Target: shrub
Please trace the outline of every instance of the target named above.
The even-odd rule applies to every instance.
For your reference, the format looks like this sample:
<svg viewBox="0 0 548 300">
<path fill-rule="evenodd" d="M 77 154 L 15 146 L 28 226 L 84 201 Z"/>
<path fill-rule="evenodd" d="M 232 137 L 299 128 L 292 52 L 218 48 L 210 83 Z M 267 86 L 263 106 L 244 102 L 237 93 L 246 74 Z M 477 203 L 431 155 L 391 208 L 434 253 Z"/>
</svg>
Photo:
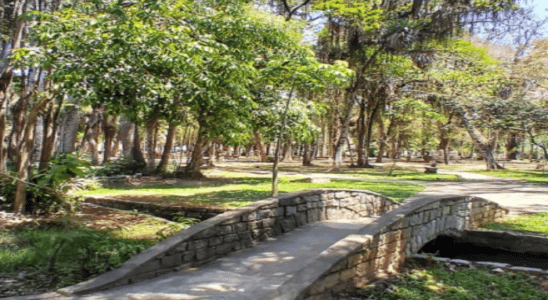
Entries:
<svg viewBox="0 0 548 300">
<path fill-rule="evenodd" d="M 100 176 L 127 175 L 133 175 L 138 173 L 142 173 L 146 170 L 146 165 L 138 163 L 129 156 L 123 156 L 116 160 L 108 163 L 104 165 L 104 167 L 97 169 L 93 171 L 93 175 Z"/>
<path fill-rule="evenodd" d="M 89 168 L 89 164 L 82 160 L 80 160 L 76 154 L 63 153 L 54 155 L 50 160 L 50 165 L 45 171 L 31 175 L 28 183 L 26 192 L 27 204 L 25 210 L 34 214 L 48 213 L 58 211 L 63 209 L 69 211 L 74 210 L 75 200 L 65 195 L 68 188 L 67 182 L 72 178 L 76 177 L 80 177 L 84 175 L 84 168 Z M 6 195 L 4 201 L 10 208 L 13 204 L 18 181 L 16 172 L 10 172 L 8 175 L 0 178 L 0 194 Z"/>
<path fill-rule="evenodd" d="M 0 247 L 0 269 L 9 273 L 19 272 L 23 269 L 31 268 L 33 274 L 47 274 L 51 283 L 57 288 L 73 284 L 109 271 L 122 265 L 123 262 L 152 245 L 152 241 L 137 241 L 114 239 L 94 230 L 72 224 L 66 228 L 41 229 L 22 227 L 18 228 L 11 232 L 1 232 L 16 238 L 24 243 L 10 247 Z"/>
</svg>

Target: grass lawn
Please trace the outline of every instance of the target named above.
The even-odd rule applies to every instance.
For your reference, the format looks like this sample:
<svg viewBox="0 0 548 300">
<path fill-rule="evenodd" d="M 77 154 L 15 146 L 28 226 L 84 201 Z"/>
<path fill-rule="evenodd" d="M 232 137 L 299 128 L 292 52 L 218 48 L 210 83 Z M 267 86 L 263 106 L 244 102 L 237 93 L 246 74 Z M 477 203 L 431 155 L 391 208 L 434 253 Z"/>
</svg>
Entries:
<svg viewBox="0 0 548 300">
<path fill-rule="evenodd" d="M 462 180 L 459 176 L 450 174 L 428 174 L 412 169 L 400 168 L 396 168 L 391 173 L 389 167 L 377 167 L 373 169 L 367 169 L 345 168 L 340 170 L 335 173 L 340 174 L 354 176 L 362 178 L 380 179 L 401 180 L 431 181 L 460 181 Z"/>
<path fill-rule="evenodd" d="M 527 233 L 531 233 L 544 235 L 548 236 L 548 213 L 536 213 L 532 214 L 523 215 L 515 216 L 508 216 L 503 220 L 499 222 L 487 224 L 484 228 L 493 230 L 506 231 L 515 231 Z"/>
<path fill-rule="evenodd" d="M 86 280 L 118 267 L 129 258 L 151 246 L 162 239 L 183 230 L 187 225 L 170 223 L 129 212 L 123 212 L 88 206 L 79 213 L 71 216 L 56 216 L 45 218 L 36 218 L 31 222 L 17 225 L 9 224 L 0 226 L 0 278 L 9 278 L 9 280 L 0 280 L 0 297 L 46 292 Z"/>
<path fill-rule="evenodd" d="M 509 272 L 499 276 L 480 269 L 462 269 L 453 271 L 447 270 L 442 266 L 423 269 L 415 268 L 391 280 L 367 290 L 363 290 L 356 294 L 362 296 L 356 299 L 370 299 L 397 300 L 401 299 L 412 300 L 434 299 L 447 300 L 481 299 L 534 300 L 548 299 L 548 293 L 540 290 L 538 284 L 528 276 Z"/>
<path fill-rule="evenodd" d="M 304 167 L 298 163 L 281 163 L 279 170 L 282 172 L 292 172 L 302 174 L 338 174 L 340 175 L 382 180 L 405 180 L 428 181 L 461 181 L 459 176 L 448 174 L 427 174 L 421 171 L 418 171 L 412 168 L 405 167 L 405 164 L 399 163 L 394 169 L 389 165 L 378 165 L 373 168 L 354 168 L 344 167 L 334 170 L 331 165 L 317 163 L 317 165 L 310 167 Z M 270 164 L 260 163 L 249 163 L 245 164 L 225 164 L 227 170 L 231 170 L 242 169 L 251 171 L 255 170 L 266 171 L 270 171 L 272 168 Z"/>
<path fill-rule="evenodd" d="M 89 191 L 78 191 L 76 195 L 83 195 L 113 197 L 142 197 L 144 201 L 151 199 L 156 202 L 159 200 L 164 203 L 171 203 L 176 204 L 177 201 L 193 201 L 208 204 L 222 205 L 230 207 L 239 207 L 247 205 L 255 201 L 270 198 L 271 188 L 271 179 L 267 177 L 251 177 L 240 174 L 236 177 L 230 173 L 231 181 L 205 181 L 201 184 L 189 186 L 176 186 L 169 184 L 156 184 L 137 187 L 105 187 Z M 339 179 L 334 179 L 327 183 L 308 183 L 295 181 L 303 178 L 293 177 L 280 177 L 279 192 L 284 193 L 317 188 L 364 189 L 379 193 L 399 202 L 423 190 L 423 186 L 413 184 L 396 182 L 370 181 Z M 216 177 L 227 172 L 216 172 Z"/>
<path fill-rule="evenodd" d="M 529 183 L 538 184 L 548 184 L 548 171 L 537 171 L 529 170 L 531 171 L 521 170 L 513 170 L 507 169 L 509 170 L 478 170 L 473 172 L 486 175 L 496 177 L 514 179 L 519 180 L 523 180 Z"/>
<path fill-rule="evenodd" d="M 507 168 L 506 169 L 500 170 L 486 170 L 485 163 L 476 161 L 462 164 L 438 165 L 439 169 L 460 172 L 468 172 L 481 174 L 495 177 L 522 180 L 534 184 L 548 184 L 548 169 L 545 171 L 539 170 L 535 170 L 536 164 L 522 161 L 516 162 L 508 162 L 503 165 Z"/>
</svg>

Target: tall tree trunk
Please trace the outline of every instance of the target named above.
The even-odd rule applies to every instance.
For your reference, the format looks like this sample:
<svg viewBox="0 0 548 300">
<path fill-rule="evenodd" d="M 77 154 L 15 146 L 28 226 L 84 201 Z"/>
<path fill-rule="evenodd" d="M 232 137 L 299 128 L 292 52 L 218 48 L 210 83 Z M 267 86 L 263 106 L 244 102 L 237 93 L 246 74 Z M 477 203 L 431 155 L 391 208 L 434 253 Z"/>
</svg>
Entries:
<svg viewBox="0 0 548 300">
<path fill-rule="evenodd" d="M 447 123 L 441 125 L 439 130 L 440 134 L 440 142 L 438 146 L 438 150 L 443 150 L 444 158 L 444 162 L 447 166 L 449 163 L 449 147 L 451 140 L 448 136 L 451 131 L 451 126 L 453 114 L 450 114 Z"/>
<path fill-rule="evenodd" d="M 173 146 L 173 142 L 175 137 L 177 126 L 173 124 L 169 124 L 166 140 L 164 147 L 164 150 L 162 155 L 161 160 L 157 168 L 158 173 L 159 172 L 166 172 L 169 161 L 171 151 Z"/>
<path fill-rule="evenodd" d="M 75 106 L 70 108 L 67 112 L 63 114 L 62 119 L 61 126 L 59 129 L 58 143 L 57 152 L 66 152 L 71 153 L 75 151 L 76 147 L 77 135 L 80 122 L 80 116 L 79 109 Z"/>
<path fill-rule="evenodd" d="M 109 162 L 112 156 L 113 144 L 116 133 L 116 117 L 108 115 L 103 117 L 102 122 L 102 129 L 104 137 L 104 147 L 103 160 L 103 164 Z"/>
<path fill-rule="evenodd" d="M 290 141 L 289 140 L 284 143 L 281 162 L 282 161 L 287 162 L 289 162 L 293 161 L 293 149 Z"/>
<path fill-rule="evenodd" d="M 104 107 L 98 106 L 94 106 L 92 113 L 84 118 L 86 124 L 86 128 L 81 142 L 78 148 L 82 149 L 86 141 L 90 149 L 91 155 L 91 163 L 94 165 L 99 165 L 98 141 L 101 129 L 101 121 L 103 117 L 103 113 Z"/>
<path fill-rule="evenodd" d="M 207 154 L 208 152 L 208 157 L 207 166 L 210 167 L 214 167 L 215 145 L 216 146 L 214 142 L 210 140 L 208 143 Z M 249 157 L 249 154 L 248 155 Z"/>
<path fill-rule="evenodd" d="M 367 120 L 366 116 L 367 104 L 365 98 L 363 98 L 359 106 L 360 107 L 358 117 L 358 122 L 357 126 L 358 128 L 358 156 L 357 167 L 366 167 L 366 162 L 368 154 L 367 155 L 365 147 L 366 141 L 367 128 L 366 124 Z"/>
<path fill-rule="evenodd" d="M 506 150 L 506 156 L 507 160 L 516 160 L 518 156 L 518 150 L 520 143 L 520 141 L 521 137 L 515 132 L 512 131 L 508 133 L 507 141 L 505 146 Z"/>
<path fill-rule="evenodd" d="M 498 169 L 503 169 L 505 168 L 498 163 L 495 158 L 494 153 L 498 137 L 497 133 L 490 141 L 486 141 L 481 134 L 475 127 L 472 123 L 466 111 L 460 106 L 456 111 L 462 121 L 464 126 L 472 140 L 477 149 L 481 152 L 486 163 L 487 170 Z"/>
<path fill-rule="evenodd" d="M 245 146 L 244 156 L 249 157 L 252 149 L 253 149 L 253 143 L 250 143 Z"/>
<path fill-rule="evenodd" d="M 381 103 L 382 102 L 375 97 L 369 97 L 368 104 L 364 108 L 367 112 L 367 116 L 364 116 L 363 124 L 364 128 L 362 128 L 364 135 L 359 139 L 363 139 L 363 143 L 362 148 L 363 146 L 362 162 L 358 161 L 358 167 L 368 168 L 372 167 L 369 163 L 369 152 L 371 139 L 372 135 L 372 130 L 375 117 L 376 119 L 376 114 Z"/>
<path fill-rule="evenodd" d="M 0 173 L 6 173 L 7 171 L 7 153 L 8 148 L 7 143 L 4 142 L 6 134 L 7 123 L 6 108 L 4 107 L 4 103 L 2 103 L 2 99 L 3 95 L 0 91 Z"/>
<path fill-rule="evenodd" d="M 272 185 L 271 194 L 273 197 L 278 196 L 278 174 L 279 154 L 281 143 L 282 138 L 284 137 L 287 120 L 287 114 L 293 95 L 294 91 L 294 87 L 292 87 L 289 93 L 284 110 L 282 116 L 282 124 L 277 137 L 276 146 L 274 156 L 274 161 L 272 171 Z"/>
<path fill-rule="evenodd" d="M 14 204 L 14 211 L 17 213 L 25 213 L 26 201 L 27 183 L 29 179 L 29 169 L 31 161 L 30 155 L 34 144 L 34 130 L 39 113 L 48 105 L 51 99 L 46 99 L 34 105 L 25 118 L 23 133 L 20 138 L 17 147 L 18 153 L 16 165 L 16 170 L 18 174 L 18 181 L 16 185 L 16 190 Z M 21 99 L 18 101 L 30 101 L 27 99 Z"/>
<path fill-rule="evenodd" d="M 124 117 L 121 117 L 120 122 L 120 124 L 118 132 L 119 138 L 122 145 L 122 152 L 124 156 L 127 156 L 131 154 L 132 147 L 133 143 L 134 133 L 136 125 L 135 125 L 130 121 Z"/>
<path fill-rule="evenodd" d="M 333 161 L 333 166 L 336 168 L 340 168 L 342 161 L 342 152 L 344 144 L 347 142 L 349 133 L 349 127 L 351 116 L 352 111 L 356 101 L 355 96 L 351 93 L 347 93 L 347 104 L 345 114 L 342 122 L 341 135 L 338 141 L 334 152 Z"/>
<path fill-rule="evenodd" d="M 146 161 L 143 153 L 141 150 L 141 140 L 138 126 L 134 124 L 133 135 L 133 144 L 131 150 L 131 156 L 134 161 L 138 164 L 143 166 L 146 165 Z"/>
<path fill-rule="evenodd" d="M 157 119 L 153 119 L 155 120 L 150 121 L 146 124 L 147 136 L 147 166 L 149 171 L 153 171 L 155 167 L 155 163 L 156 145 L 155 141 L 156 139 L 155 135 L 157 131 L 156 130 L 159 124 Z"/>
<path fill-rule="evenodd" d="M 303 159 L 303 166 L 311 166 L 312 164 L 312 148 L 310 143 L 306 143 L 304 144 Z"/>
<path fill-rule="evenodd" d="M 197 131 L 197 136 L 195 144 L 193 149 L 190 160 L 184 171 L 186 177 L 199 179 L 204 177 L 201 172 L 202 156 L 203 147 L 205 142 L 203 138 L 204 132 L 203 133 L 204 128 L 202 124 L 201 125 L 199 121 L 199 125 Z"/>
<path fill-rule="evenodd" d="M 39 167 L 39 170 L 45 170 L 48 168 L 49 158 L 54 154 L 55 144 L 59 127 L 59 120 L 63 103 L 63 98 L 62 96 L 54 111 L 53 102 L 50 106 L 46 115 L 44 119 L 44 131 L 42 148 Z"/>
<path fill-rule="evenodd" d="M 261 162 L 267 162 L 267 155 L 264 149 L 264 148 L 259 131 L 255 131 L 254 134 L 254 138 L 256 147 L 259 152 L 260 156 Z"/>
<path fill-rule="evenodd" d="M 380 114 L 379 114 L 377 118 L 379 136 L 378 145 L 379 143 L 377 156 L 376 161 L 376 163 L 382 163 L 383 159 L 384 153 L 386 150 L 388 134 L 384 129 L 384 123 Z M 391 122 L 392 124 L 392 119 Z"/>
<path fill-rule="evenodd" d="M 438 149 L 443 151 L 444 160 L 444 164 L 448 165 L 449 163 L 449 151 L 450 139 L 446 137 L 442 137 L 444 138 L 440 138 L 440 142 L 438 146 Z"/>
</svg>

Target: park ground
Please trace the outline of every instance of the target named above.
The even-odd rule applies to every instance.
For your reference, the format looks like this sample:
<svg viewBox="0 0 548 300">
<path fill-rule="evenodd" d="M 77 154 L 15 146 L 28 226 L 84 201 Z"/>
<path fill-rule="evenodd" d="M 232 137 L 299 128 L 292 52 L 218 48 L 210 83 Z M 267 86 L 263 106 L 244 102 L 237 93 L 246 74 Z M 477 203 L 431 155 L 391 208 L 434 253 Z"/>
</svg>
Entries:
<svg viewBox="0 0 548 300">
<path fill-rule="evenodd" d="M 0 297 L 46 292 L 93 277 L 119 266 L 130 257 L 159 241 L 194 224 L 198 219 L 182 218 L 172 222 L 145 215 L 138 211 L 122 211 L 81 204 L 75 213 L 44 216 L 16 216 L 0 210 Z M 366 189 L 385 195 L 399 202 L 412 200 L 414 195 L 427 195 L 429 191 L 456 187 L 465 188 L 470 177 L 488 179 L 492 184 L 501 183 L 505 185 L 516 183 L 539 189 L 548 188 L 548 175 L 533 162 L 506 162 L 507 170 L 486 171 L 483 162 L 466 161 L 449 165 L 438 165 L 439 174 L 424 174 L 424 163 L 387 162 L 372 169 L 342 168 L 334 170 L 328 161 L 316 161 L 313 167 L 302 167 L 299 162 L 285 162 L 281 164 L 280 193 L 316 188 L 341 188 Z M 270 164 L 243 159 L 223 161 L 204 171 L 206 179 L 193 181 L 159 177 L 145 177 L 131 185 L 97 187 L 92 190 L 75 191 L 74 195 L 82 198 L 86 195 L 105 196 L 121 199 L 159 203 L 167 205 L 214 208 L 237 208 L 270 196 Z M 421 267 L 409 266 L 400 276 L 389 278 L 356 293 L 342 296 L 351 299 L 423 299 L 467 299 L 504 296 L 505 290 L 514 288 L 514 281 L 520 282 L 520 292 L 516 295 L 529 295 L 529 299 L 545 299 L 544 289 L 548 278 L 529 277 L 516 274 L 494 275 L 486 271 L 449 269 L 444 266 Z M 536 234 L 548 235 L 548 214 L 540 210 L 535 212 L 515 210 L 519 213 L 498 224 L 487 225 L 491 229 L 526 232 Z M 464 278 L 493 282 L 492 294 L 482 294 L 481 288 Z M 329 179 L 316 181 L 309 178 Z M 464 178 L 455 174 L 467 174 Z"/>
</svg>

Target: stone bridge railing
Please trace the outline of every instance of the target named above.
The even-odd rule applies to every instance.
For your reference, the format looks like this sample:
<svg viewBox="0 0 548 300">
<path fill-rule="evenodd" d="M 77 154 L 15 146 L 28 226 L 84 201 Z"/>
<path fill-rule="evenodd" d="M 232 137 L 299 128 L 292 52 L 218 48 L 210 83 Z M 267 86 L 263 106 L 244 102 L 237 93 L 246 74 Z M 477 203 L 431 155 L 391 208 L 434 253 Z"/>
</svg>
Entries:
<svg viewBox="0 0 548 300">
<path fill-rule="evenodd" d="M 422 246 L 441 234 L 475 228 L 503 217 L 508 211 L 495 203 L 476 197 L 467 196 L 432 200 L 424 199 L 402 205 L 397 209 L 381 217 L 373 224 L 362 229 L 358 234 L 349 236 L 341 240 L 322 253 L 317 259 L 295 274 L 279 288 L 266 299 L 286 300 L 305 299 L 309 300 L 318 299 L 330 299 L 331 294 L 361 286 L 385 274 L 397 272 L 403 265 L 406 257 L 420 250 Z"/>
<path fill-rule="evenodd" d="M 234 251 L 254 246 L 260 241 L 288 232 L 304 224 L 321 220 L 342 219 L 353 219 L 384 214 L 397 208 L 398 204 L 383 196 L 369 191 L 355 190 L 319 189 L 285 194 L 281 196 L 260 201 L 241 209 L 226 212 L 204 221 L 159 243 L 129 260 L 120 268 L 88 281 L 57 291 L 65 295 L 90 293 L 136 282 L 191 267 L 201 266 Z"/>
</svg>

